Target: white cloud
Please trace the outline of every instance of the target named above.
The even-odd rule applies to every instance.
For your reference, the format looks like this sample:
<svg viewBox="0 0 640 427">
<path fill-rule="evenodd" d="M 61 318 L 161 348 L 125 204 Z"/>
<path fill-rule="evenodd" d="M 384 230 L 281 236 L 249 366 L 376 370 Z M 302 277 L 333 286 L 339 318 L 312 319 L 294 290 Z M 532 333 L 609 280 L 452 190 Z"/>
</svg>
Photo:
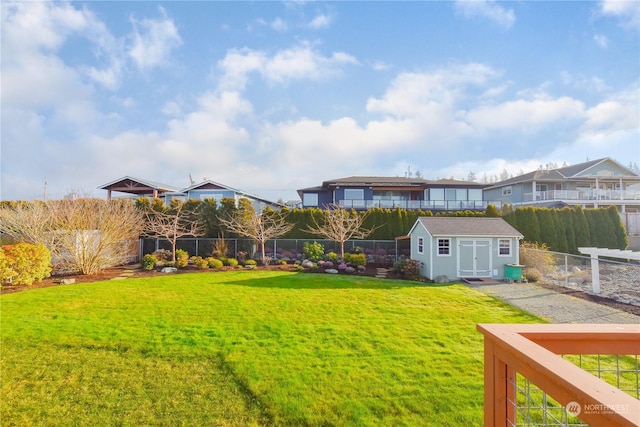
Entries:
<svg viewBox="0 0 640 427">
<path fill-rule="evenodd" d="M 403 116 L 412 117 L 416 116 L 427 117 L 425 109 L 432 111 L 434 106 L 440 109 L 449 109 L 464 96 L 464 88 L 471 86 L 481 86 L 501 74 L 484 64 L 468 64 L 451 66 L 424 73 L 402 73 L 392 82 L 389 88 L 382 98 L 370 98 L 367 103 L 367 111 L 395 116 Z"/>
<path fill-rule="evenodd" d="M 623 27 L 631 29 L 640 30 L 640 2 L 632 0 L 605 0 L 600 3 L 600 9 L 602 14 L 606 16 L 612 16 L 618 18 Z"/>
<path fill-rule="evenodd" d="M 317 29 L 321 29 L 328 28 L 331 24 L 332 20 L 331 16 L 323 14 L 319 14 L 313 18 L 307 25 L 309 28 L 319 30 Z"/>
<path fill-rule="evenodd" d="M 508 29 L 512 27 L 516 20 L 515 13 L 511 10 L 498 5 L 494 0 L 456 0 L 455 7 L 456 12 L 468 19 L 475 18 L 481 18 L 486 19 L 503 28 Z"/>
<path fill-rule="evenodd" d="M 299 45 L 288 49 L 280 50 L 270 57 L 265 52 L 246 49 L 230 50 L 225 57 L 218 63 L 218 67 L 222 70 L 223 74 L 220 80 L 222 88 L 240 90 L 245 88 L 250 73 L 256 72 L 262 75 L 268 82 L 284 84 L 291 80 L 323 80 L 331 78 L 339 74 L 345 65 L 354 65 L 359 63 L 356 58 L 343 52 L 334 52 L 329 56 L 325 56 L 314 48 L 310 43 L 304 42 Z"/>
<path fill-rule="evenodd" d="M 600 34 L 596 34 L 594 37 L 594 40 L 598 46 L 604 49 L 606 49 L 608 46 L 608 38 L 604 35 Z"/>
<path fill-rule="evenodd" d="M 638 94 L 640 93 L 640 84 L 636 83 L 620 93 L 615 94 L 603 100 L 593 107 L 586 110 L 586 120 L 583 126 L 582 131 L 583 138 L 599 134 L 605 135 L 623 131 L 634 131 L 640 134 L 640 98 Z"/>
<path fill-rule="evenodd" d="M 138 68 L 142 70 L 146 70 L 160 66 L 165 65 L 169 59 L 172 50 L 182 45 L 182 40 L 175 25 L 172 20 L 168 18 L 164 9 L 159 7 L 163 19 L 158 20 L 146 18 L 139 21 L 131 16 L 131 20 L 134 30 L 132 37 L 132 44 L 128 53 Z"/>
</svg>

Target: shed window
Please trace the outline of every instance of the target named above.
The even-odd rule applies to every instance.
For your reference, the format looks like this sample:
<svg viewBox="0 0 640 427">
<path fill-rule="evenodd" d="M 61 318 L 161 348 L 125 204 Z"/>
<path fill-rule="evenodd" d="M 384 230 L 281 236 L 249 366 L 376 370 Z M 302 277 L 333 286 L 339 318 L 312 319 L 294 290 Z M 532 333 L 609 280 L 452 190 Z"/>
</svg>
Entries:
<svg viewBox="0 0 640 427">
<path fill-rule="evenodd" d="M 509 239 L 500 239 L 499 242 L 499 256 L 510 256 L 511 254 L 511 240 Z"/>
<path fill-rule="evenodd" d="M 424 238 L 422 237 L 418 237 L 417 244 L 417 251 L 419 254 L 423 254 L 424 252 Z"/>
<path fill-rule="evenodd" d="M 446 239 L 442 238 L 443 239 L 438 239 L 438 255 L 442 256 L 446 256 L 451 255 L 450 248 L 450 239 Z"/>
</svg>

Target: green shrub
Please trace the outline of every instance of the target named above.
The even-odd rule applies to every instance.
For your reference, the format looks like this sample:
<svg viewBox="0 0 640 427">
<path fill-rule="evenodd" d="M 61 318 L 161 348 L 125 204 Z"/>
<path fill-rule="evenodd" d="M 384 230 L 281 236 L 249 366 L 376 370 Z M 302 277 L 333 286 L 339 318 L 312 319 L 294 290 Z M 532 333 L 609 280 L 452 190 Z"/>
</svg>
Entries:
<svg viewBox="0 0 640 427">
<path fill-rule="evenodd" d="M 420 279 L 420 265 L 419 261 L 411 259 L 405 258 L 400 260 L 399 260 L 394 263 L 393 270 L 399 273 L 403 276 L 410 279 Z"/>
<path fill-rule="evenodd" d="M 314 241 L 313 243 L 305 242 L 303 246 L 303 251 L 305 258 L 315 262 L 319 261 L 323 257 L 324 253 L 324 246 L 319 243 Z"/>
<path fill-rule="evenodd" d="M 44 278 L 49 277 L 51 272 L 51 256 L 49 250 L 42 244 L 19 243 L 14 245 L 5 245 L 0 248 L 0 282 L 9 281 L 16 284 L 26 285 L 30 285 L 35 281 L 40 281 Z"/>
<path fill-rule="evenodd" d="M 231 267 L 237 267 L 239 263 L 237 259 L 233 258 L 225 258 L 221 261 L 223 261 L 223 265 Z"/>
<path fill-rule="evenodd" d="M 207 260 L 199 256 L 195 256 L 191 258 L 191 259 L 195 266 L 199 269 L 207 269 L 209 268 L 209 264 Z"/>
<path fill-rule="evenodd" d="M 339 258 L 337 253 L 332 251 L 330 251 L 326 256 L 327 260 L 333 262 L 333 263 L 337 263 Z"/>
<path fill-rule="evenodd" d="M 253 259 L 248 259 L 250 260 L 245 260 L 247 261 L 243 264 L 246 266 L 249 265 L 253 266 L 257 266 L 257 261 Z"/>
<path fill-rule="evenodd" d="M 345 255 L 345 260 L 344 258 L 345 263 L 350 264 L 350 265 L 355 267 L 360 266 L 365 266 L 367 262 L 365 254 L 361 253 L 348 253 L 346 254 Z"/>
<path fill-rule="evenodd" d="M 188 264 L 189 259 L 189 255 L 187 251 L 181 249 L 177 249 L 175 253 L 176 262 L 175 267 L 179 268 L 183 268 L 187 266 Z"/>
<path fill-rule="evenodd" d="M 142 259 L 141 263 L 144 270 L 153 270 L 158 262 L 159 262 L 159 260 L 156 255 L 152 254 L 145 254 Z"/>
<path fill-rule="evenodd" d="M 218 269 L 222 268 L 223 264 L 224 263 L 220 260 L 213 257 L 207 257 L 206 260 L 208 264 L 209 268 Z"/>
</svg>

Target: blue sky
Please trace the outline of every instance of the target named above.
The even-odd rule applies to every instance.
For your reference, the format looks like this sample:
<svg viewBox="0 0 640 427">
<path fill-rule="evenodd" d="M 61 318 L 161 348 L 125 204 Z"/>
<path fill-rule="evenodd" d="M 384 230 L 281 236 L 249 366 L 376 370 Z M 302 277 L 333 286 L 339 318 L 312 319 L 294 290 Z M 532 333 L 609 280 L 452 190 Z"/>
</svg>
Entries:
<svg viewBox="0 0 640 427">
<path fill-rule="evenodd" d="M 514 175 L 548 164 L 573 164 L 608 156 L 623 164 L 640 163 L 640 1 L 549 1 L 279 2 L 18 2 L 2 1 L 0 199 L 43 199 L 46 186 L 47 198 L 60 198 L 70 191 L 105 198 L 99 186 L 126 175 L 184 187 L 205 178 L 270 199 L 295 200 L 297 189 L 319 185 L 322 181 L 354 175 L 404 176 L 409 170 L 429 179 L 447 178 L 466 179 L 472 171 L 479 181 L 494 179 L 505 171 Z"/>
</svg>

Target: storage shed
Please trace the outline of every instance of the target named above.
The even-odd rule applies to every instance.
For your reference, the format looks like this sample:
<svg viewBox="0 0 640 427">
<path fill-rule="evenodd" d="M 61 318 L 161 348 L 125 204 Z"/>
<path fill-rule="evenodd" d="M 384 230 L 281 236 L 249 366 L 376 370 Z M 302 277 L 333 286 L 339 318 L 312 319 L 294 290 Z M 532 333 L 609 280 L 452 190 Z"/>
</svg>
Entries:
<svg viewBox="0 0 640 427">
<path fill-rule="evenodd" d="M 519 240 L 524 236 L 501 218 L 455 217 L 419 217 L 409 232 L 411 243 L 411 258 L 420 262 L 421 275 L 432 280 L 439 276 L 446 276 L 452 280 L 459 278 L 488 278 L 496 280 L 504 280 L 505 264 L 519 264 Z"/>
</svg>

